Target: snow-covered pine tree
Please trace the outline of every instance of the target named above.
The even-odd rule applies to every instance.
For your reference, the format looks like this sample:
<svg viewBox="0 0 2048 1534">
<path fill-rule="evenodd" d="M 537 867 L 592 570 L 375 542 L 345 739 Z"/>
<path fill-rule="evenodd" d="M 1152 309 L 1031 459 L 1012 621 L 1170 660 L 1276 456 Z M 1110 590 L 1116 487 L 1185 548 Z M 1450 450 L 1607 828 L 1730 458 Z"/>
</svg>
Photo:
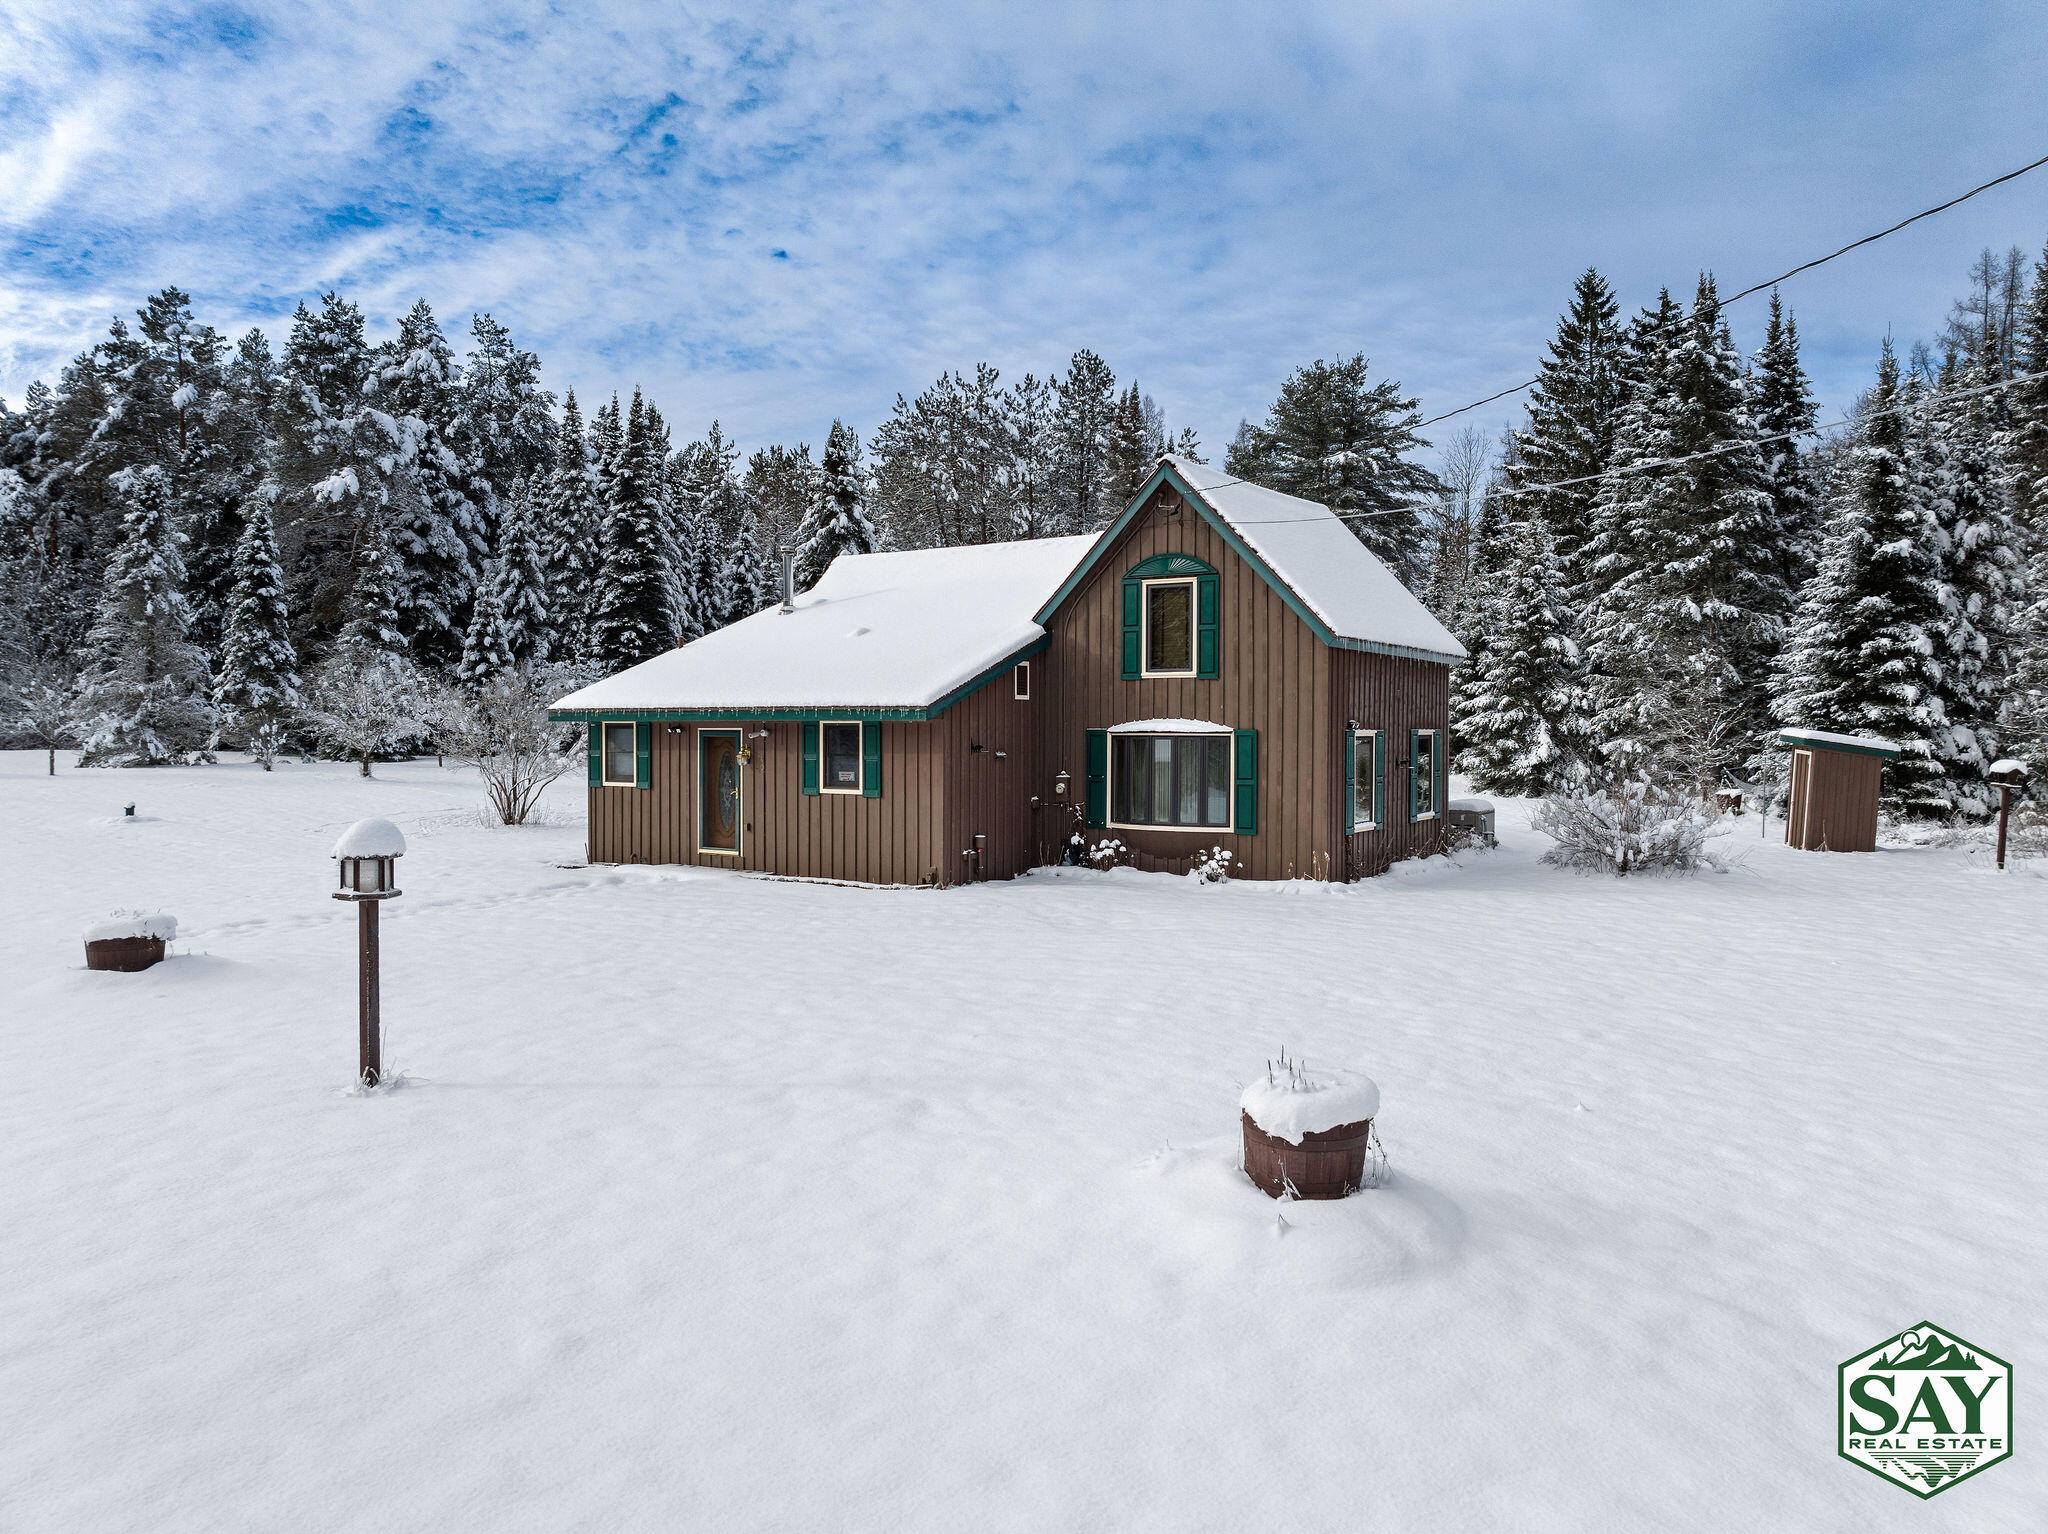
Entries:
<svg viewBox="0 0 2048 1534">
<path fill-rule="evenodd" d="M 463 653 L 456 671 L 457 680 L 466 689 L 474 690 L 487 684 L 513 668 L 514 662 L 507 639 L 499 597 L 499 589 L 493 571 L 480 587 L 465 634 Z"/>
<path fill-rule="evenodd" d="M 755 532 L 765 548 L 791 544 L 815 497 L 819 470 L 806 443 L 799 443 L 794 450 L 775 443 L 758 450 L 750 456 L 742 485 L 754 516 Z"/>
<path fill-rule="evenodd" d="M 1174 439 L 1171 449 L 1174 455 L 1199 464 L 1207 464 L 1207 459 L 1203 456 L 1199 437 L 1193 427 L 1183 427 Z"/>
<path fill-rule="evenodd" d="M 332 291 L 323 296 L 318 314 L 301 304 L 296 311 L 277 383 L 273 414 L 272 466 L 281 495 L 274 509 L 295 611 L 317 640 L 342 623 L 363 528 L 381 517 L 388 500 L 387 467 L 403 458 L 407 445 L 394 417 L 370 403 L 375 360 L 365 340 L 362 314 Z"/>
<path fill-rule="evenodd" d="M 1896 358 L 1888 341 L 1880 356 L 1876 386 L 1865 398 L 1845 481 L 1830 508 L 1832 514 L 1819 568 L 1804 592 L 1791 644 L 1784 655 L 1775 700 L 1776 715 L 1785 725 L 1889 737 L 1905 754 L 1887 766 L 1888 802 L 1905 813 L 1945 816 L 1949 811 L 1937 749 L 1944 732 L 1938 638 L 1944 620 L 1939 532 L 1923 475 L 1913 463 L 1914 445 Z"/>
<path fill-rule="evenodd" d="M 2017 381 L 2001 393 L 2008 422 L 2001 447 L 2012 511 L 2018 520 L 2029 557 L 2048 551 L 2048 248 L 2035 268 L 2031 289 L 2017 329 L 2015 365 Z"/>
<path fill-rule="evenodd" d="M 397 336 L 382 352 L 379 397 L 381 408 L 397 420 L 406 440 L 405 458 L 393 496 L 384 540 L 399 570 L 398 618 L 413 656 L 424 665 L 445 665 L 457 660 L 463 649 L 462 615 L 474 598 L 480 569 L 489 555 L 478 463 L 464 455 L 463 390 L 454 354 L 424 298 L 401 319 Z"/>
<path fill-rule="evenodd" d="M 1578 647 L 1571 634 L 1561 565 L 1547 521 L 1533 510 L 1506 524 L 1496 539 L 1500 550 L 1489 558 L 1489 577 L 1479 599 L 1470 658 L 1454 672 L 1451 721 L 1458 765 L 1481 790 L 1534 798 L 1560 791 L 1579 778 L 1586 731 Z"/>
<path fill-rule="evenodd" d="M 737 534 L 741 509 L 748 500 L 735 475 L 738 447 L 723 435 L 721 424 L 714 419 L 704 438 L 687 446 L 668 463 L 669 498 L 672 504 L 678 642 L 696 639 L 722 626 L 722 590 L 728 540 Z"/>
<path fill-rule="evenodd" d="M 1779 554 L 1779 579 L 1786 590 L 1795 594 L 1813 574 L 1824 532 L 1820 490 L 1810 453 L 1802 438 L 1788 434 L 1811 432 L 1819 416 L 1800 358 L 1796 322 L 1773 291 L 1764 344 L 1755 355 L 1749 382 L 1751 411 L 1765 465 L 1765 487 L 1773 505 L 1768 538 Z"/>
<path fill-rule="evenodd" d="M 549 595 L 547 577 L 534 528 L 538 512 L 527 480 L 515 481 L 501 517 L 499 556 L 493 576 L 492 591 L 502 649 L 512 667 L 532 667 L 545 664 L 551 657 Z"/>
<path fill-rule="evenodd" d="M 1107 458 L 1112 419 L 1116 410 L 1115 377 L 1105 361 L 1089 349 L 1075 352 L 1064 376 L 1054 382 L 1052 489 L 1058 510 L 1054 532 L 1068 534 L 1094 531 L 1123 507 L 1115 499 Z"/>
<path fill-rule="evenodd" d="M 1721 317 L 1711 277 L 1702 277 L 1693 308 L 1683 321 L 1649 336 L 1611 456 L 1615 476 L 1601 482 L 1585 564 L 1593 593 L 1583 619 L 1595 734 L 1603 757 L 1625 776 L 1641 772 L 1711 792 L 1725 771 L 1749 760 L 1766 735 L 1770 679 L 1792 603 L 1767 536 L 1771 507 L 1753 421 L 1748 414 L 1740 359 Z"/>
<path fill-rule="evenodd" d="M 373 519 L 360 528 L 353 563 L 353 573 L 335 650 L 361 660 L 407 658 L 408 642 L 398 619 L 403 577 L 385 542 L 380 521 Z"/>
<path fill-rule="evenodd" d="M 814 587 L 835 558 L 846 554 L 857 555 L 875 552 L 878 534 L 867 514 L 864 487 L 859 465 L 860 441 L 853 431 L 836 419 L 828 436 L 812 502 L 796 534 L 794 584 L 799 592 Z"/>
<path fill-rule="evenodd" d="M 720 627 L 753 615 L 766 605 L 775 587 L 759 519 L 750 500 L 738 511 L 739 525 L 727 543 L 717 585 L 718 622 Z"/>
<path fill-rule="evenodd" d="M 1054 439 L 1054 390 L 1052 384 L 1027 373 L 1004 394 L 1002 410 L 1004 432 L 1003 499 L 1010 517 L 1009 537 L 1026 540 L 1050 535 L 1056 530 L 1052 486 L 1055 462 Z"/>
<path fill-rule="evenodd" d="M 555 461 L 547 477 L 537 513 L 540 525 L 536 539 L 544 551 L 545 585 L 550 620 L 548 653 L 553 659 L 578 662 L 586 657 L 590 644 L 588 617 L 592 591 L 599 572 L 603 517 L 594 479 L 591 451 L 573 389 L 566 396 Z"/>
<path fill-rule="evenodd" d="M 1559 323 L 1528 399 L 1526 424 L 1513 435 L 1504 471 L 1509 487 L 1519 491 L 1518 505 L 1532 508 L 1549 526 L 1570 588 L 1585 583 L 1584 560 L 1598 484 L 1586 480 L 1607 469 L 1628 391 L 1622 369 L 1623 333 L 1617 321 L 1618 306 L 1610 285 L 1591 267 L 1575 281 L 1570 305 Z"/>
<path fill-rule="evenodd" d="M 1146 400 L 1133 382 L 1118 400 L 1108 424 L 1105 446 L 1106 506 L 1119 513 L 1156 467 L 1158 450 L 1147 421 Z"/>
<path fill-rule="evenodd" d="M 607 502 L 602 564 L 593 619 L 597 659 L 612 670 L 634 665 L 672 647 L 677 637 L 669 605 L 669 573 L 662 524 L 663 513 L 647 442 L 645 407 L 637 389 L 608 467 L 600 471 Z"/>
<path fill-rule="evenodd" d="M 217 714 L 216 739 L 237 746 L 258 757 L 267 772 L 282 743 L 285 726 L 300 704 L 296 649 L 292 639 L 284 579 L 269 506 L 260 496 L 247 507 L 233 562 L 233 582 L 211 697 Z"/>
<path fill-rule="evenodd" d="M 1295 371 L 1284 385 L 1263 427 L 1255 427 L 1243 448 L 1235 443 L 1225 471 L 1325 505 L 1348 518 L 1346 525 L 1410 588 L 1420 586 L 1425 576 L 1422 521 L 1416 506 L 1438 488 L 1434 474 L 1406 456 L 1428 445 L 1415 434 L 1417 400 L 1402 395 L 1397 381 L 1370 382 L 1368 360 L 1360 354 L 1331 363 L 1320 359 Z"/>
<path fill-rule="evenodd" d="M 508 329 L 486 313 L 476 314 L 472 322 L 472 345 L 464 365 L 460 409 L 462 441 L 480 482 L 475 499 L 501 508 L 520 478 L 539 483 L 552 466 L 560 437 L 552 414 L 554 396 L 539 386 L 539 359 L 515 344 Z M 495 525 L 482 530 L 495 537 Z"/>
<path fill-rule="evenodd" d="M 1999 364 L 1995 336 L 1980 339 L 1976 353 L 1965 366 L 1947 366 L 1917 425 L 1938 462 L 1933 503 L 1940 555 L 1943 620 L 1938 633 L 1942 707 L 1947 734 L 1936 750 L 1947 779 L 1943 792 L 1959 813 L 1978 819 L 1990 815 L 1999 796 L 1986 775 L 2001 753 L 1997 723 L 2010 669 L 2008 646 L 2017 628 L 2026 575 L 2017 528 L 2010 514 L 1996 448 L 1996 396 L 1985 392 L 1997 382 Z"/>
<path fill-rule="evenodd" d="M 212 729 L 213 711 L 206 697 L 205 655 L 190 638 L 191 614 L 184 595 L 183 535 L 174 524 L 172 487 L 163 469 L 152 466 L 126 474 L 114 483 L 126 502 L 120 543 L 109 562 L 76 703 L 82 766 L 149 766 L 183 762 L 204 749 Z"/>
</svg>

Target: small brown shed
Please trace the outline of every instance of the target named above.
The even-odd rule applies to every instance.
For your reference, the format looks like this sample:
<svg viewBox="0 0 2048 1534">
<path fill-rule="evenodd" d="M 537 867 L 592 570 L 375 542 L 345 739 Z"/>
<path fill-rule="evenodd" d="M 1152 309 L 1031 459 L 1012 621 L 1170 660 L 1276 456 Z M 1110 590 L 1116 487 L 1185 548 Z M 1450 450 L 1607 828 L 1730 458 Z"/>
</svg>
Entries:
<svg viewBox="0 0 2048 1534">
<path fill-rule="evenodd" d="M 1803 850 L 1866 852 L 1875 850 L 1883 763 L 1902 754 L 1896 743 L 1880 737 L 1851 735 L 1806 729 L 1785 729 L 1778 739 L 1791 750 L 1786 843 Z"/>
</svg>

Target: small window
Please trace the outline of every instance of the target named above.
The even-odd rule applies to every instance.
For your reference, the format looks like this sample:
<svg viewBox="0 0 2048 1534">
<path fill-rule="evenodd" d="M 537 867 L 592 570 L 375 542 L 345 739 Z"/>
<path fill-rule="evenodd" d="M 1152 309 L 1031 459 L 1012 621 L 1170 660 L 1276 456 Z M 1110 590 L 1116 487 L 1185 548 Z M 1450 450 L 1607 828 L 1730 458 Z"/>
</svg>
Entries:
<svg viewBox="0 0 2048 1534">
<path fill-rule="evenodd" d="M 606 786 L 635 787 L 637 782 L 636 761 L 636 726 L 630 722 L 608 722 L 603 725 L 603 781 Z"/>
<path fill-rule="evenodd" d="M 857 722 L 827 722 L 820 725 L 821 744 L 822 790 L 828 793 L 860 794 L 862 790 L 862 725 Z"/>
<path fill-rule="evenodd" d="M 1354 832 L 1379 829 L 1381 815 L 1379 761 L 1380 732 L 1376 730 L 1358 730 L 1353 733 L 1351 801 L 1351 828 Z"/>
<path fill-rule="evenodd" d="M 1438 732 L 1434 730 L 1417 730 L 1414 735 L 1414 747 L 1411 765 L 1411 802 L 1415 807 L 1414 820 L 1433 819 L 1439 810 L 1436 799 Z"/>
<path fill-rule="evenodd" d="M 1151 676 L 1193 675 L 1195 668 L 1194 646 L 1195 588 L 1194 580 L 1149 581 L 1144 584 L 1144 675 Z"/>
<path fill-rule="evenodd" d="M 1013 697 L 1017 700 L 1029 700 L 1031 696 L 1031 662 L 1025 661 L 1017 664 L 1013 671 Z"/>
<path fill-rule="evenodd" d="M 1120 734 L 1110 736 L 1110 823 L 1119 826 L 1224 830 L 1231 826 L 1233 736 L 1226 733 L 1179 736 Z"/>
</svg>

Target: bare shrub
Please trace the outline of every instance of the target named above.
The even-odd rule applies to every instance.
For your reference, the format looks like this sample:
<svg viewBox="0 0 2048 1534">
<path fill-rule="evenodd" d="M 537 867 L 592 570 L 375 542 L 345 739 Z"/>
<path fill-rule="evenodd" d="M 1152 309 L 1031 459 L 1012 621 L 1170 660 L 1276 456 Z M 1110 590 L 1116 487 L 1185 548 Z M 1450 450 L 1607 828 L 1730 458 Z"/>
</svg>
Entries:
<svg viewBox="0 0 2048 1534">
<path fill-rule="evenodd" d="M 1727 831 L 1721 815 L 1695 799 L 1642 781 L 1629 781 L 1601 789 L 1583 789 L 1544 798 L 1531 813 L 1531 825 L 1556 843 L 1544 855 L 1544 861 L 1559 867 L 1623 875 L 1652 870 L 1686 873 L 1723 866 L 1706 844 Z"/>
<path fill-rule="evenodd" d="M 548 701 L 573 687 L 564 685 L 564 673 L 549 667 L 522 667 L 504 671 L 468 688 L 442 687 L 433 702 L 433 732 L 438 747 L 453 760 L 476 767 L 485 782 L 491 808 L 501 825 L 526 824 L 543 790 L 576 763 L 563 725 L 548 720 Z"/>
</svg>

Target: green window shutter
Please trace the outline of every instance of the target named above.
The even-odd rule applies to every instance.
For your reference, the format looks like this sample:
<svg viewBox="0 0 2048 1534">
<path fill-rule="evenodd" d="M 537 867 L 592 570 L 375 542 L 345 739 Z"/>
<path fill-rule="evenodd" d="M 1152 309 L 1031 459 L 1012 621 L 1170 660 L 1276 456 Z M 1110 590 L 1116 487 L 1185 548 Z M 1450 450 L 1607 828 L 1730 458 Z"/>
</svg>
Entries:
<svg viewBox="0 0 2048 1534">
<path fill-rule="evenodd" d="M 642 721 L 635 724 L 635 787 L 644 790 L 652 788 L 652 722 Z"/>
<path fill-rule="evenodd" d="M 1383 827 L 1385 823 L 1385 805 L 1384 788 L 1386 759 L 1385 754 L 1386 737 L 1385 731 L 1374 731 L 1373 740 L 1374 761 L 1373 766 L 1372 818 L 1375 826 Z"/>
<path fill-rule="evenodd" d="M 1255 834 L 1258 829 L 1258 789 L 1259 785 L 1258 732 L 1254 729 L 1236 730 L 1235 775 L 1235 815 L 1233 829 L 1236 834 Z"/>
<path fill-rule="evenodd" d="M 1100 828 L 1106 825 L 1107 782 L 1109 733 L 1106 729 L 1090 729 L 1086 734 L 1085 825 L 1091 828 Z"/>
<path fill-rule="evenodd" d="M 588 782 L 590 786 L 603 786 L 602 738 L 602 724 L 593 723 L 588 726 Z"/>
<path fill-rule="evenodd" d="M 1439 731 L 1434 734 L 1432 759 L 1433 767 L 1432 801 L 1429 808 L 1440 814 L 1444 813 L 1445 801 L 1444 785 L 1446 768 L 1445 732 Z"/>
<path fill-rule="evenodd" d="M 1408 765 L 1408 820 L 1413 823 L 1420 815 L 1420 779 L 1416 770 L 1420 730 L 1411 728 L 1408 733 L 1409 744 Z"/>
<path fill-rule="evenodd" d="M 1343 817 L 1346 833 L 1354 832 L 1359 829 L 1359 818 L 1356 811 L 1357 762 L 1356 758 L 1357 732 L 1347 727 L 1345 732 L 1343 789 L 1344 801 Z"/>
<path fill-rule="evenodd" d="M 1141 584 L 1137 579 L 1126 578 L 1122 583 L 1121 677 L 1125 680 L 1138 679 L 1140 672 L 1140 634 Z"/>
<path fill-rule="evenodd" d="M 1197 674 L 1199 678 L 1216 679 L 1219 674 L 1220 640 L 1219 607 L 1219 579 L 1212 574 L 1196 577 L 1196 648 Z"/>
<path fill-rule="evenodd" d="M 862 796 L 868 798 L 881 797 L 881 743 L 882 725 L 878 720 L 862 723 Z"/>
<path fill-rule="evenodd" d="M 814 720 L 801 723 L 801 753 L 800 790 L 803 795 L 817 795 L 819 791 L 819 723 Z"/>
</svg>

